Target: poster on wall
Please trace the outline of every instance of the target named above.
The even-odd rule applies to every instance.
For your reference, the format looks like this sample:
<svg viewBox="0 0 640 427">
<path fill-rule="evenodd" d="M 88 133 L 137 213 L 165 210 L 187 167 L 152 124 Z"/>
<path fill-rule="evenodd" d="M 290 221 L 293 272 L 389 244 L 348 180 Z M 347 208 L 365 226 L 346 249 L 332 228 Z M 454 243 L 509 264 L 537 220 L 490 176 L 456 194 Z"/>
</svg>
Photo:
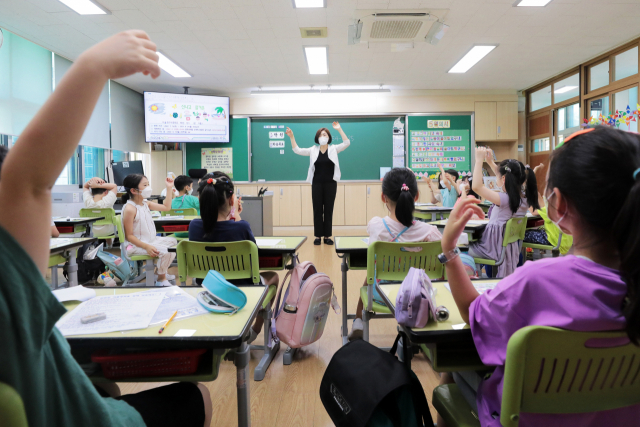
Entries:
<svg viewBox="0 0 640 427">
<path fill-rule="evenodd" d="M 208 173 L 218 171 L 225 173 L 233 180 L 233 171 L 232 148 L 207 148 L 201 150 L 201 168 L 206 169 Z"/>
</svg>

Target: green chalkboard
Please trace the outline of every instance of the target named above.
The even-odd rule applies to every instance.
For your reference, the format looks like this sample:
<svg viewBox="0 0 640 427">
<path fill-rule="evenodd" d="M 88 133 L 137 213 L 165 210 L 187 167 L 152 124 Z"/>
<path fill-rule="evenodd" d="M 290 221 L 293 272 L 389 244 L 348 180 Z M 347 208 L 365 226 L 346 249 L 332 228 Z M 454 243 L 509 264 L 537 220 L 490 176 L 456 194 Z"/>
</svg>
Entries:
<svg viewBox="0 0 640 427">
<path fill-rule="evenodd" d="M 471 168 L 471 115 L 426 115 L 422 116 L 409 116 L 407 127 L 409 147 L 408 148 L 409 168 L 419 175 L 425 174 L 430 175 L 438 172 L 437 162 L 441 163 L 444 169 L 454 169 L 460 172 L 469 172 Z"/>
<path fill-rule="evenodd" d="M 185 175 L 191 169 L 201 169 L 201 150 L 205 148 L 218 148 L 229 147 L 233 148 L 232 158 L 233 160 L 233 181 L 248 181 L 248 118 L 232 118 L 230 121 L 230 143 L 185 143 L 186 157 L 186 168 Z"/>
<path fill-rule="evenodd" d="M 342 118 L 260 119 L 251 119 L 252 170 L 252 181 L 263 179 L 270 181 L 306 181 L 309 165 L 309 157 L 293 154 L 289 137 L 283 135 L 287 127 L 292 128 L 297 144 L 304 149 L 315 144 L 314 139 L 318 128 L 327 127 L 332 135 L 332 144 L 338 144 L 342 142 L 340 135 L 331 126 L 333 120 L 338 120 L 351 143 L 347 149 L 339 154 L 341 180 L 361 180 L 380 179 L 380 167 L 391 167 L 393 162 L 393 124 L 396 117 Z M 274 141 L 284 141 L 284 148 L 281 142 L 277 143 Z"/>
</svg>

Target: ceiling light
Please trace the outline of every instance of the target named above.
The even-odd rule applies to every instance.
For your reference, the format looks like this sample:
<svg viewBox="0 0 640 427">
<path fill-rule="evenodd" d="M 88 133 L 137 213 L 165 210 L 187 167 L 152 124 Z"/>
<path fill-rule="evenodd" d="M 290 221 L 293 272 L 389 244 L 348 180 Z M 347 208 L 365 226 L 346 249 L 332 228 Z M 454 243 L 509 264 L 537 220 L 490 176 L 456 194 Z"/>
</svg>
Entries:
<svg viewBox="0 0 640 427">
<path fill-rule="evenodd" d="M 168 73 L 172 76 L 178 78 L 190 77 L 192 76 L 164 55 L 163 53 L 157 52 L 159 59 L 158 63 L 159 67 Z"/>
<path fill-rule="evenodd" d="M 465 73 L 472 67 L 488 54 L 498 46 L 496 45 L 476 45 L 459 61 L 447 72 L 450 73 Z"/>
<path fill-rule="evenodd" d="M 292 0 L 294 9 L 295 8 L 322 8 L 326 7 L 326 0 Z"/>
<path fill-rule="evenodd" d="M 565 86 L 555 90 L 554 93 L 559 94 L 565 93 L 578 88 L 576 87 L 578 86 Z"/>
<path fill-rule="evenodd" d="M 90 0 L 58 0 L 76 12 L 81 15 L 91 15 L 108 14 L 107 10 Z"/>
<path fill-rule="evenodd" d="M 381 84 L 378 89 L 350 89 L 346 88 L 340 89 L 332 89 L 330 86 L 325 89 L 294 89 L 290 90 L 286 89 L 268 90 L 263 90 L 251 91 L 251 95 L 295 94 L 315 94 L 348 93 L 386 93 L 391 92 L 390 89 L 383 89 Z"/>
<path fill-rule="evenodd" d="M 319 47 L 312 47 L 306 46 L 304 50 L 309 71 L 309 74 L 328 74 L 328 68 L 327 47 L 323 46 Z"/>
<path fill-rule="evenodd" d="M 543 7 L 548 4 L 551 0 L 518 0 L 514 5 L 514 6 L 523 7 Z"/>
</svg>

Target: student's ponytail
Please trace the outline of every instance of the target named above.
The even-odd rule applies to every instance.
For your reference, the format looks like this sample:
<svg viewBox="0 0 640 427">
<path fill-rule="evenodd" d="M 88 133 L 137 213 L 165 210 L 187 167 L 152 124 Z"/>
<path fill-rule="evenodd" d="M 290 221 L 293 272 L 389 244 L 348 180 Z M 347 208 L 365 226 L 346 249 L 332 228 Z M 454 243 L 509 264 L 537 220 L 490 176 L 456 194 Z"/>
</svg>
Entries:
<svg viewBox="0 0 640 427">
<path fill-rule="evenodd" d="M 395 215 L 398 221 L 408 228 L 413 224 L 413 215 L 415 207 L 415 198 L 418 194 L 417 182 L 414 174 L 411 170 L 404 168 L 395 168 L 385 174 L 382 185 L 382 192 L 391 202 L 395 203 Z"/>
<path fill-rule="evenodd" d="M 219 211 L 224 207 L 228 200 L 233 195 L 234 189 L 233 184 L 229 176 L 221 172 L 214 172 L 206 175 L 202 179 L 199 185 L 199 195 L 201 218 L 203 222 L 204 238 L 211 238 L 217 223 Z"/>
<path fill-rule="evenodd" d="M 123 185 L 125 189 L 125 194 L 121 198 L 123 205 L 133 198 L 133 194 L 130 190 L 134 189 L 138 190 L 140 183 L 145 176 L 141 174 L 132 174 L 125 177 L 123 181 Z"/>
<path fill-rule="evenodd" d="M 636 134 L 607 127 L 596 127 L 565 140 L 564 144 L 555 150 L 551 157 L 547 188 L 547 195 L 556 187 L 580 217 L 580 221 L 588 226 L 588 230 L 594 237 L 593 246 L 605 242 L 613 242 L 620 258 L 620 275 L 627 285 L 627 297 L 623 303 L 623 313 L 626 319 L 626 331 L 631 341 L 638 345 L 640 341 L 640 171 L 640 137 Z"/>
<path fill-rule="evenodd" d="M 518 160 L 506 159 L 501 162 L 499 166 L 499 172 L 505 179 L 505 191 L 509 199 L 509 207 L 513 214 L 515 214 L 519 208 L 521 201 L 521 196 L 522 194 L 521 189 L 524 179 L 524 174 L 523 172 L 524 168 Z"/>
<path fill-rule="evenodd" d="M 519 162 L 523 169 L 525 173 L 525 195 L 527 199 L 528 206 L 536 210 L 540 209 L 538 198 L 538 191 L 537 180 L 536 176 L 534 172 L 529 166 L 525 166 L 520 162 Z"/>
</svg>

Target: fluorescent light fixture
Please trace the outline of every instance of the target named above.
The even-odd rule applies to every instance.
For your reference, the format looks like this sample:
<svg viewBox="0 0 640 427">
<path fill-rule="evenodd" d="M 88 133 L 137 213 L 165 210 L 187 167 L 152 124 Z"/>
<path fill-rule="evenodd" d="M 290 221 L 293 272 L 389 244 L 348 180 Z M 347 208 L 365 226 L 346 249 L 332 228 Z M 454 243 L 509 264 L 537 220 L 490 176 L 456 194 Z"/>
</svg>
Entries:
<svg viewBox="0 0 640 427">
<path fill-rule="evenodd" d="M 90 0 L 58 0 L 62 3 L 76 12 L 81 15 L 93 15 L 108 14 L 108 11 L 101 6 Z"/>
<path fill-rule="evenodd" d="M 174 77 L 179 78 L 192 77 L 188 73 L 163 54 L 161 52 L 157 52 L 159 59 L 158 63 L 159 67 Z"/>
<path fill-rule="evenodd" d="M 295 8 L 325 8 L 326 6 L 326 0 L 292 0 L 294 9 Z"/>
<path fill-rule="evenodd" d="M 498 46 L 496 45 L 476 45 L 460 60 L 447 72 L 450 73 L 465 73 L 483 58 Z"/>
<path fill-rule="evenodd" d="M 521 7 L 543 7 L 547 5 L 551 0 L 518 0 L 514 5 L 514 6 Z"/>
<path fill-rule="evenodd" d="M 328 58 L 327 47 L 323 46 L 305 46 L 304 49 L 306 60 L 308 66 L 309 74 L 328 74 Z"/>
<path fill-rule="evenodd" d="M 554 93 L 559 94 L 565 93 L 578 88 L 576 87 L 578 86 L 564 86 L 560 88 L 555 90 Z"/>
<path fill-rule="evenodd" d="M 377 89 L 334 89 L 328 88 L 326 89 L 311 89 L 289 90 L 284 90 L 280 89 L 276 90 L 263 90 L 251 91 L 251 95 L 297 94 L 315 94 L 358 93 L 387 93 L 392 91 L 389 89 L 385 89 L 381 88 Z"/>
</svg>

